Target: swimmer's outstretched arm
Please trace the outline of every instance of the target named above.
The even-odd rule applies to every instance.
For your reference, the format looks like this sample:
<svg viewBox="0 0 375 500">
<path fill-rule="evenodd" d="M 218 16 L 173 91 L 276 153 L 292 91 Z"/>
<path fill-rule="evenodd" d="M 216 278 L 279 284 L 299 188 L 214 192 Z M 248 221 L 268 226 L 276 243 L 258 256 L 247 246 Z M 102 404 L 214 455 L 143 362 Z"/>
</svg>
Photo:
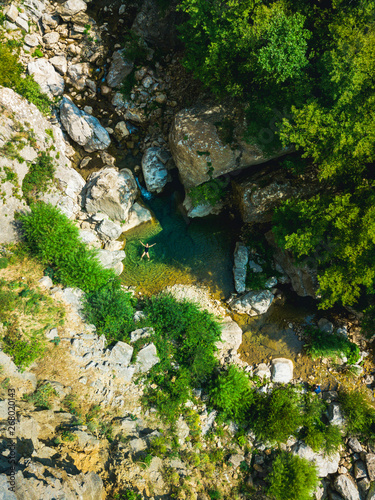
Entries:
<svg viewBox="0 0 375 500">
<path fill-rule="evenodd" d="M 141 244 L 145 247 L 147 246 L 145 245 L 139 240 Z"/>
<path fill-rule="evenodd" d="M 156 243 L 154 243 L 154 244 L 149 246 L 149 248 L 150 248 L 156 245 Z"/>
</svg>

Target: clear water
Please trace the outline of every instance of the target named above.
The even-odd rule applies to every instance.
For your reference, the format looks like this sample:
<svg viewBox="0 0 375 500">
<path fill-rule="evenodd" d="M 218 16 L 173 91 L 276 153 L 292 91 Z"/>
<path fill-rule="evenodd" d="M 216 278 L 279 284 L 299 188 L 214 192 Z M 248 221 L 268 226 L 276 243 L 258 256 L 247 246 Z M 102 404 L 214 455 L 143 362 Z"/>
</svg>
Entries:
<svg viewBox="0 0 375 500">
<path fill-rule="evenodd" d="M 153 198 L 145 204 L 153 211 L 156 221 L 144 224 L 124 233 L 126 258 L 123 262 L 124 266 L 124 271 L 121 277 L 124 284 L 134 286 L 143 293 L 149 295 L 157 293 L 167 286 L 175 284 L 191 284 L 198 283 L 206 285 L 217 298 L 226 299 L 234 290 L 233 276 L 232 272 L 233 264 L 233 252 L 238 231 L 238 227 L 230 215 L 210 216 L 200 219 L 189 219 L 183 214 L 178 193 L 175 192 Z M 150 250 L 150 261 L 146 256 L 140 261 L 144 249 L 139 240 L 150 245 L 157 243 Z"/>
</svg>

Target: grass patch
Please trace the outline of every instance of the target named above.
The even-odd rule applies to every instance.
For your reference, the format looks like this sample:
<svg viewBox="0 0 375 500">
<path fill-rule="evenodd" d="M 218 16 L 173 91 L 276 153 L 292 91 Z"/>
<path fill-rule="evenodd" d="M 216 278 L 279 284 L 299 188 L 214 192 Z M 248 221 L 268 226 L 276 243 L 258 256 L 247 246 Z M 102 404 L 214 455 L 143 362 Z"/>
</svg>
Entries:
<svg viewBox="0 0 375 500">
<path fill-rule="evenodd" d="M 47 383 L 43 383 L 37 387 L 34 393 L 25 395 L 23 396 L 23 400 L 32 403 L 36 407 L 42 409 L 51 409 L 51 401 L 57 394 L 55 390 L 51 384 Z"/>
<path fill-rule="evenodd" d="M 78 287 L 87 292 L 99 289 L 115 278 L 113 271 L 104 269 L 97 259 L 95 250 L 89 248 L 80 240 L 77 226 L 55 207 L 49 204 L 39 202 L 31 206 L 31 212 L 19 215 L 24 239 L 32 255 L 36 256 L 44 265 L 50 266 L 53 270 L 54 279 L 66 286 Z"/>
<path fill-rule="evenodd" d="M 357 391 L 343 391 L 339 393 L 339 399 L 344 416 L 347 421 L 347 434 L 357 436 L 361 439 L 375 441 L 375 409 L 370 402 L 368 398 L 364 393 Z"/>
<path fill-rule="evenodd" d="M 358 346 L 341 335 L 332 334 L 328 334 L 312 326 L 307 326 L 304 331 L 309 335 L 309 339 L 305 346 L 306 351 L 314 360 L 320 357 L 329 358 L 334 361 L 345 356 L 348 364 L 354 364 L 360 359 L 360 351 Z"/>
<path fill-rule="evenodd" d="M 227 193 L 227 189 L 228 183 L 227 179 L 212 179 L 204 183 L 194 187 L 189 190 L 188 193 L 192 201 L 194 206 L 201 204 L 207 204 L 213 206 L 217 203 L 224 198 Z"/>
</svg>

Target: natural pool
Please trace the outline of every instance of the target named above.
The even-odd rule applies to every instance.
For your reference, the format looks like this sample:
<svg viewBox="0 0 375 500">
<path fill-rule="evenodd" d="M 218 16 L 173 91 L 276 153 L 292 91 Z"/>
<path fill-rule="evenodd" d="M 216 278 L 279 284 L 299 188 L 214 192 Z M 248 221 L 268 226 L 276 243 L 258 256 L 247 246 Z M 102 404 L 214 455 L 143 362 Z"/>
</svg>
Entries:
<svg viewBox="0 0 375 500">
<path fill-rule="evenodd" d="M 126 258 L 123 262 L 124 268 L 121 278 L 124 284 L 134 286 L 144 294 L 151 295 L 159 292 L 167 286 L 177 284 L 190 284 L 199 283 L 207 286 L 215 297 L 219 299 L 228 298 L 234 290 L 233 275 L 233 251 L 239 232 L 239 225 L 229 213 L 224 213 L 219 216 L 209 216 L 204 218 L 188 219 L 181 209 L 182 196 L 176 191 L 171 191 L 147 201 L 146 205 L 152 210 L 155 216 L 155 221 L 143 224 L 129 231 L 124 234 Z M 156 244 L 150 251 L 150 262 L 146 257 L 141 261 L 143 247 L 139 240 L 145 243 Z"/>
</svg>

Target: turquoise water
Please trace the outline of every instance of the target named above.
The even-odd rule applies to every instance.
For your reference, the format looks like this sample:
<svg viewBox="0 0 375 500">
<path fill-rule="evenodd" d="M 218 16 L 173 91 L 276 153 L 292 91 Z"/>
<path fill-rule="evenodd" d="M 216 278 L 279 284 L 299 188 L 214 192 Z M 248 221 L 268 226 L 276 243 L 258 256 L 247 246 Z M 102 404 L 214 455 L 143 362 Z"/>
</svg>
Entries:
<svg viewBox="0 0 375 500">
<path fill-rule="evenodd" d="M 125 285 L 135 286 L 144 293 L 149 294 L 157 293 L 169 285 L 199 283 L 208 286 L 214 295 L 218 298 L 227 298 L 234 289 L 232 269 L 233 263 L 233 252 L 238 230 L 233 218 L 226 213 L 219 216 L 209 216 L 202 219 L 189 219 L 183 214 L 177 192 L 157 197 L 147 202 L 146 206 L 151 209 L 155 216 L 155 221 L 144 224 L 123 234 L 126 240 L 125 250 L 124 271 L 121 277 Z M 139 240 L 145 243 L 156 244 L 150 251 L 150 262 L 146 257 L 141 261 L 140 259 L 144 249 Z"/>
</svg>

